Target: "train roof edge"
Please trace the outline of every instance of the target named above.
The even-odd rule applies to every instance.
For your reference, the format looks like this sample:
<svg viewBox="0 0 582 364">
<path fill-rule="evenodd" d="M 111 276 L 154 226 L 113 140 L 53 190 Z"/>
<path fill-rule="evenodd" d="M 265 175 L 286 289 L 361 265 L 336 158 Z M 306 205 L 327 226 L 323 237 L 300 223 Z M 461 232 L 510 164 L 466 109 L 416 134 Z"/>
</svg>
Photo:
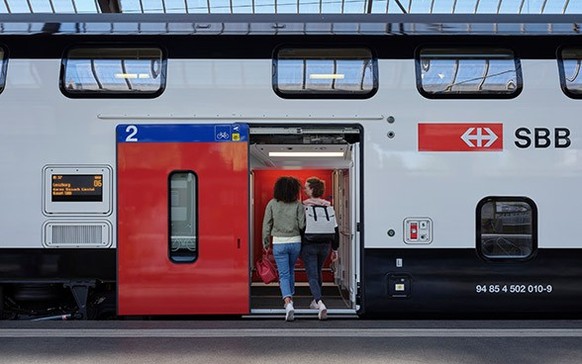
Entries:
<svg viewBox="0 0 582 364">
<path fill-rule="evenodd" d="M 360 35 L 403 35 L 412 36 L 443 35 L 509 35 L 530 36 L 567 35 L 575 36 L 581 34 L 582 15 L 536 14 L 519 15 L 515 14 L 0 14 L 0 35 L 25 35 L 29 34 L 58 35 L 73 34 L 92 35 L 133 34 L 166 35 Z"/>
</svg>

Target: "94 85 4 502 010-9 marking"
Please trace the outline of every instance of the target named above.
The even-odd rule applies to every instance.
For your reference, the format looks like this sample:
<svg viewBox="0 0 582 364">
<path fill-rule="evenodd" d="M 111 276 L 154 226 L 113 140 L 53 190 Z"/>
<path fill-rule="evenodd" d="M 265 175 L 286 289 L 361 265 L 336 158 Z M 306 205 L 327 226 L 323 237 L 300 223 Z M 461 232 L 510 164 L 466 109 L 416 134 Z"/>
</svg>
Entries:
<svg viewBox="0 0 582 364">
<path fill-rule="evenodd" d="M 553 286 L 550 284 L 477 284 L 475 287 L 475 292 L 479 294 L 549 294 L 553 292 Z"/>
</svg>

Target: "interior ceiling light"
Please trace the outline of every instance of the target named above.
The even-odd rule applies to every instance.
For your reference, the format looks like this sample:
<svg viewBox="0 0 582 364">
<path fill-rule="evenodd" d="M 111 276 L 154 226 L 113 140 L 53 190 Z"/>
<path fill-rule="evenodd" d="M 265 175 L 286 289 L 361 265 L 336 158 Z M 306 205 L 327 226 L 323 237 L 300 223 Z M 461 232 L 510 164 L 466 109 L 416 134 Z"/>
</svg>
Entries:
<svg viewBox="0 0 582 364">
<path fill-rule="evenodd" d="M 345 75 L 343 74 L 310 74 L 309 77 L 311 79 L 344 79 Z"/>
<path fill-rule="evenodd" d="M 145 79 L 149 78 L 149 74 L 145 73 L 136 74 L 134 73 L 116 73 L 115 76 L 115 78 L 119 78 L 134 79 L 138 78 L 141 79 Z"/>
<path fill-rule="evenodd" d="M 344 157 L 344 152 L 269 152 L 269 157 Z"/>
</svg>

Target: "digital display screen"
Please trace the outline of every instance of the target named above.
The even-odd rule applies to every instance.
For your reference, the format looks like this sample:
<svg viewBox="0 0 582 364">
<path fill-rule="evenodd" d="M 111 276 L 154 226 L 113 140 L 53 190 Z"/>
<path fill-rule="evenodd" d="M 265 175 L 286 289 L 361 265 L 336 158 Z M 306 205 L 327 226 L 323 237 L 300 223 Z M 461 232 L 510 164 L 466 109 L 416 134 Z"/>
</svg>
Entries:
<svg viewBox="0 0 582 364">
<path fill-rule="evenodd" d="M 103 175 L 101 174 L 79 175 L 59 174 L 52 175 L 51 193 L 53 202 L 103 202 Z"/>
</svg>

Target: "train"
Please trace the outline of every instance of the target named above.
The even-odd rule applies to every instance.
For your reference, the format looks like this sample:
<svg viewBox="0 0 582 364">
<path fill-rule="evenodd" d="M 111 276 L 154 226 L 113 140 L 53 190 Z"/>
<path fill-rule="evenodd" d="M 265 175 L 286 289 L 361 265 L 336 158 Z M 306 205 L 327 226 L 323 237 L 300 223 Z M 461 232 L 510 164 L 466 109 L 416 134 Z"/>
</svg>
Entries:
<svg viewBox="0 0 582 364">
<path fill-rule="evenodd" d="M 262 284 L 254 267 L 261 254 L 261 222 L 277 178 L 291 175 L 302 181 L 315 175 L 326 182 L 325 196 L 335 208 L 340 236 L 339 260 L 324 266 L 324 296 L 330 317 L 510 317 L 575 316 L 582 312 L 582 240 L 575 232 L 581 216 L 582 151 L 580 18 L 575 15 L 393 14 L 0 14 L 0 108 L 2 115 L 0 142 L 0 311 L 1 319 L 112 319 L 133 317 L 282 316 L 284 312 L 276 283 Z M 305 276 L 298 261 L 296 315 L 311 315 Z"/>
</svg>

